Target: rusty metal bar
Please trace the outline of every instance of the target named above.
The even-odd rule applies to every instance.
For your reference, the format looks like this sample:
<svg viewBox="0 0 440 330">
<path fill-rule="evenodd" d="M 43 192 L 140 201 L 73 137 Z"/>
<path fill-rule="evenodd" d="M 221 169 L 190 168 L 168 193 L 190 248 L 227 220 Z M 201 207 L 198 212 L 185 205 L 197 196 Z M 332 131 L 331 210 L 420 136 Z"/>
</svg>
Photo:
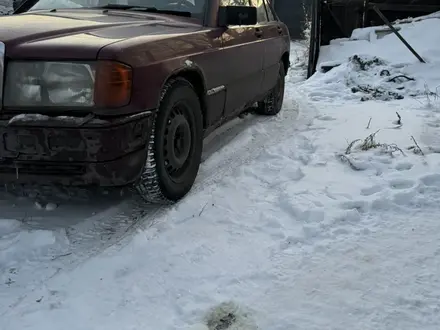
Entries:
<svg viewBox="0 0 440 330">
<path fill-rule="evenodd" d="M 424 60 L 412 47 L 402 36 L 395 28 L 390 22 L 383 14 L 374 4 L 372 8 L 383 21 L 392 31 L 402 42 L 412 53 L 421 63 L 426 63 Z"/>
</svg>

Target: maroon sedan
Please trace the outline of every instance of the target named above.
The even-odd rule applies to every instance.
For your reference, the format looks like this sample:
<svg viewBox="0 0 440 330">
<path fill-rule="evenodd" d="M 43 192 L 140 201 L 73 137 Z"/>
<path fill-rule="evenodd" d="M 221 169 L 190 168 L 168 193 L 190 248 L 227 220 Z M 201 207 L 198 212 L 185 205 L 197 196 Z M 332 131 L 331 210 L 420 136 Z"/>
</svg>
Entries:
<svg viewBox="0 0 440 330">
<path fill-rule="evenodd" d="M 0 92 L 0 183 L 31 183 L 110 187 L 133 185 L 146 200 L 153 202 L 170 202 L 179 200 L 190 191 L 199 170 L 204 137 L 218 127 L 249 109 L 263 115 L 276 115 L 282 108 L 285 76 L 289 67 L 290 42 L 287 27 L 279 21 L 268 0 L 126 0 L 122 3 L 112 3 L 108 0 L 25 0 L 13 15 L 0 18 Z"/>
</svg>

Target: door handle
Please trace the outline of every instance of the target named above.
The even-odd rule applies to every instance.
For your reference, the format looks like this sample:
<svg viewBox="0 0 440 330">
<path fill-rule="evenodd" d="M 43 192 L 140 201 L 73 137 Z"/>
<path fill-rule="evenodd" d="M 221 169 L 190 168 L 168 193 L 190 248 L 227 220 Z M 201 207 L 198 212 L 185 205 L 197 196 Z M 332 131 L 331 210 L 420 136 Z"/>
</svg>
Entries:
<svg viewBox="0 0 440 330">
<path fill-rule="evenodd" d="M 255 30 L 255 35 L 257 38 L 261 38 L 263 35 L 263 31 L 261 29 L 257 28 Z"/>
<path fill-rule="evenodd" d="M 283 30 L 279 25 L 277 28 L 278 32 L 280 35 L 283 34 Z"/>
</svg>

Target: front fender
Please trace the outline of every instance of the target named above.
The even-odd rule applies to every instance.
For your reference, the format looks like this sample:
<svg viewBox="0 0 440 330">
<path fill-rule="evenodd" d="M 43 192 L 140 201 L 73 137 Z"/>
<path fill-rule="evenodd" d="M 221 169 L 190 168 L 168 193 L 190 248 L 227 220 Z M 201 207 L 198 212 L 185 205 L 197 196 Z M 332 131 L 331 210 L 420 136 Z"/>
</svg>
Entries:
<svg viewBox="0 0 440 330">
<path fill-rule="evenodd" d="M 198 83 L 196 87 L 198 91 L 202 90 L 206 96 L 206 90 L 219 85 L 216 80 L 221 79 L 218 75 L 219 69 L 217 65 L 220 55 L 218 51 L 221 44 L 217 31 L 204 30 L 197 32 L 167 37 L 160 36 L 152 37 L 144 37 L 121 43 L 117 43 L 102 50 L 98 57 L 104 59 L 113 59 L 131 65 L 133 69 L 133 79 L 132 102 L 137 107 L 144 110 L 153 110 L 157 108 L 162 89 L 170 77 L 181 74 L 187 77 L 187 72 L 197 73 Z"/>
<path fill-rule="evenodd" d="M 199 88 L 203 91 L 203 95 L 206 95 L 206 86 L 205 75 L 202 68 L 192 59 L 189 57 L 183 57 L 185 58 L 174 59 L 166 64 L 169 74 L 162 80 L 162 84 L 159 93 L 162 91 L 166 83 L 172 78 L 177 76 L 181 76 L 189 80 L 195 85 L 194 87 L 199 90 Z M 197 78 L 197 82 L 193 81 Z"/>
</svg>

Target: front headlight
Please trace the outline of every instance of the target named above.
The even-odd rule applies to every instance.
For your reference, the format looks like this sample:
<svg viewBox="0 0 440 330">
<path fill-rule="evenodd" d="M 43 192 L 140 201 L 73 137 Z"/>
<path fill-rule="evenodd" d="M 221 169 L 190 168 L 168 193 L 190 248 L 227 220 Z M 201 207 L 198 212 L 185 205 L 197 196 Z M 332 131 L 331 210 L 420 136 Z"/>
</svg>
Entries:
<svg viewBox="0 0 440 330">
<path fill-rule="evenodd" d="M 4 107 L 91 107 L 95 106 L 102 107 L 120 107 L 129 103 L 131 94 L 131 68 L 125 64 L 109 61 L 87 62 L 76 62 L 10 61 L 7 66 L 4 93 Z"/>
<path fill-rule="evenodd" d="M 89 107 L 94 105 L 94 91 L 96 68 L 93 63 L 39 62 L 13 61 L 8 64 L 6 74 L 4 102 L 5 107 L 23 106 L 25 107 L 70 106 Z"/>
</svg>

